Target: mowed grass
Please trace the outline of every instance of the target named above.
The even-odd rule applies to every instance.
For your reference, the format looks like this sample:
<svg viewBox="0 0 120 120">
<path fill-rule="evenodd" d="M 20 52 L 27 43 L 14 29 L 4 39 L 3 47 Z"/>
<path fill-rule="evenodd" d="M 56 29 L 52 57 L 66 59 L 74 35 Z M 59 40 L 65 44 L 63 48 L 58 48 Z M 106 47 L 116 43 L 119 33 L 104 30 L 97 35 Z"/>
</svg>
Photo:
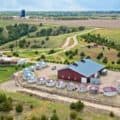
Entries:
<svg viewBox="0 0 120 120">
<path fill-rule="evenodd" d="M 40 48 L 42 49 L 16 49 L 16 53 L 20 56 L 17 57 L 24 58 L 28 58 L 32 60 L 36 60 L 42 56 L 40 55 L 45 55 L 45 56 L 49 55 L 53 55 L 48 53 L 52 50 L 54 50 L 54 52 L 57 52 L 61 50 L 60 48 L 52 49 L 44 49 Z M 10 56 L 14 56 L 12 51 L 4 51 L 4 55 Z"/>
<path fill-rule="evenodd" d="M 42 100 L 32 96 L 27 95 L 20 93 L 6 93 L 7 95 L 11 97 L 16 101 L 17 101 L 28 104 L 34 106 L 32 110 L 30 111 L 25 111 L 24 109 L 24 115 L 26 112 L 26 116 L 27 116 L 26 120 L 31 120 L 29 119 L 33 116 L 41 117 L 40 116 L 44 114 L 45 115 L 49 117 L 51 116 L 54 110 L 56 110 L 57 113 L 60 119 L 61 120 L 67 120 L 69 117 L 71 111 L 69 107 L 69 104 L 53 102 L 45 100 Z M 119 120 L 118 116 L 113 118 L 109 117 L 109 113 L 99 110 L 98 110 L 91 108 L 85 107 L 85 108 L 83 112 L 78 112 L 78 117 L 82 118 L 84 120 Z M 22 118 L 22 114 L 23 114 L 22 112 L 21 116 Z M 3 92 L 2 90 L 1 92 Z"/>
<path fill-rule="evenodd" d="M 8 80 L 12 77 L 13 73 L 17 71 L 16 70 L 14 66 L 7 66 L 9 67 L 0 66 L 0 83 L 4 82 Z"/>
<path fill-rule="evenodd" d="M 104 29 L 98 29 L 95 31 L 91 33 L 99 34 L 104 37 L 109 38 L 107 39 L 117 42 L 115 43 L 120 43 L 120 29 L 106 29 L 102 28 Z"/>
</svg>

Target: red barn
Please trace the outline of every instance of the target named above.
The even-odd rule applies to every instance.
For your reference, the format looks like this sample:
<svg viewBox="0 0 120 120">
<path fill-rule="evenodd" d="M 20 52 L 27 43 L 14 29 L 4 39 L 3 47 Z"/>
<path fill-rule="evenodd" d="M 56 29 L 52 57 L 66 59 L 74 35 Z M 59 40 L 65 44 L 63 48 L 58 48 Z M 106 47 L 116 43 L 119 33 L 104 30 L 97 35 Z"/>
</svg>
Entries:
<svg viewBox="0 0 120 120">
<path fill-rule="evenodd" d="M 86 83 L 90 82 L 90 79 L 93 78 L 98 75 L 98 73 L 102 71 L 105 67 L 105 66 L 99 64 L 89 59 L 85 59 L 83 60 L 82 60 L 73 64 L 70 65 L 66 68 L 64 68 L 60 70 L 58 70 L 58 79 L 73 81 L 77 81 L 79 82 Z"/>
</svg>

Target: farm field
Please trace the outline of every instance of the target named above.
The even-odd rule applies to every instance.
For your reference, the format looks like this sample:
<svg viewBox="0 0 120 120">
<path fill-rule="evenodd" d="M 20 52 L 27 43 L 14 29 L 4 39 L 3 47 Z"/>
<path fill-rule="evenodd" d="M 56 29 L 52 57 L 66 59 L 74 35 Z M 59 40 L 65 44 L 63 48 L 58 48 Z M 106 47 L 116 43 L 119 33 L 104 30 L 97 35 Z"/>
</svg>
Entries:
<svg viewBox="0 0 120 120">
<path fill-rule="evenodd" d="M 120 27 L 120 20 L 103 20 L 105 19 L 101 20 L 97 19 L 99 20 L 88 19 L 90 20 L 47 20 L 43 22 L 46 23 L 58 25 L 62 25 L 73 26 L 79 26 L 79 25 L 88 27 L 92 27 L 105 28 L 115 28 L 119 29 Z"/>
<path fill-rule="evenodd" d="M 30 119 L 32 116 L 36 117 L 40 117 L 42 115 L 51 116 L 54 110 L 56 110 L 57 115 L 59 116 L 60 120 L 66 120 L 69 116 L 71 111 L 69 107 L 69 104 L 59 103 L 49 101 L 45 100 L 41 100 L 40 98 L 40 100 L 34 97 L 27 95 L 26 95 L 19 93 L 10 93 L 6 92 L 6 95 L 11 97 L 16 101 L 24 104 L 23 111 L 24 112 L 20 114 L 16 114 L 15 117 L 17 119 L 28 120 L 32 120 Z M 88 108 L 90 107 L 85 107 L 84 111 L 82 112 L 78 112 L 78 116 L 76 117 L 79 117 L 85 120 L 88 120 L 89 117 L 89 120 L 119 120 L 119 118 L 117 117 L 113 117 L 113 118 L 109 116 L 109 113 L 104 111 L 103 112 L 99 110 L 93 109 Z M 28 107 L 30 106 L 32 105 L 34 107 L 31 109 Z M 10 112 L 9 114 L 14 114 L 14 112 Z M 0 92 L 1 94 L 3 91 Z M 62 119 L 61 117 L 62 115 Z M 22 98 L 24 99 L 21 99 Z"/>
</svg>

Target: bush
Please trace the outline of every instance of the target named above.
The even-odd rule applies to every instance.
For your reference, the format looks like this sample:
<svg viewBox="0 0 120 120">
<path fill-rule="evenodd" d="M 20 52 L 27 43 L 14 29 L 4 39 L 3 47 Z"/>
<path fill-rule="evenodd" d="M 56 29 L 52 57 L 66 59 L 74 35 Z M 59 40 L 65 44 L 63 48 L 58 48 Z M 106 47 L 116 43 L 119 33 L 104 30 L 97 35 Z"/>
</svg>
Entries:
<svg viewBox="0 0 120 120">
<path fill-rule="evenodd" d="M 44 115 L 42 115 L 40 120 L 48 120 L 48 118 Z"/>
<path fill-rule="evenodd" d="M 22 104 L 17 104 L 16 107 L 16 111 L 17 113 L 21 113 L 23 111 L 23 107 Z"/>
<path fill-rule="evenodd" d="M 70 105 L 70 109 L 78 111 L 82 111 L 84 108 L 84 104 L 80 101 L 79 101 L 75 103 L 71 103 Z"/>
<path fill-rule="evenodd" d="M 71 103 L 70 105 L 70 109 L 76 109 L 76 104 L 75 103 Z"/>
<path fill-rule="evenodd" d="M 71 112 L 70 115 L 70 119 L 75 120 L 77 116 L 77 113 L 75 112 Z"/>
<path fill-rule="evenodd" d="M 50 120 L 59 120 L 59 119 L 56 113 L 55 113 L 51 116 Z"/>
<path fill-rule="evenodd" d="M 18 57 L 19 57 L 19 56 L 18 52 L 13 52 L 13 56 Z"/>
<path fill-rule="evenodd" d="M 107 64 L 108 62 L 108 60 L 106 56 L 103 60 L 103 63 Z"/>
<path fill-rule="evenodd" d="M 0 97 L 0 111 L 7 112 L 11 111 L 13 106 L 12 105 L 12 99 L 10 98 L 6 98 L 8 97 L 4 94 L 1 94 Z"/>
<path fill-rule="evenodd" d="M 52 54 L 56 52 L 54 51 L 56 50 L 52 49 L 48 52 L 48 54 Z"/>
<path fill-rule="evenodd" d="M 32 105 L 30 105 L 30 108 L 33 109 L 35 107 Z"/>
<path fill-rule="evenodd" d="M 102 52 L 98 54 L 97 59 L 101 59 L 104 55 Z"/>
<path fill-rule="evenodd" d="M 113 112 L 110 112 L 109 116 L 110 114 L 110 117 L 114 117 L 115 116 Z"/>
</svg>

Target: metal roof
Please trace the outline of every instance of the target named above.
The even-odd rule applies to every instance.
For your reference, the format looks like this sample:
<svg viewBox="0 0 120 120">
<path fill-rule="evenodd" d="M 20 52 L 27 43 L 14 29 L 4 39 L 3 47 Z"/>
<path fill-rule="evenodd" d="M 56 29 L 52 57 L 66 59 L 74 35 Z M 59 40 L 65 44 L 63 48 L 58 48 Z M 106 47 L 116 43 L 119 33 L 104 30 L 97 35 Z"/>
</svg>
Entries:
<svg viewBox="0 0 120 120">
<path fill-rule="evenodd" d="M 99 64 L 94 61 L 90 59 L 84 59 L 84 60 L 76 62 L 75 63 L 68 66 L 68 68 L 74 71 L 83 75 L 87 77 L 89 77 L 94 74 L 101 70 L 102 69 L 106 68 L 105 67 L 104 65 Z"/>
</svg>

